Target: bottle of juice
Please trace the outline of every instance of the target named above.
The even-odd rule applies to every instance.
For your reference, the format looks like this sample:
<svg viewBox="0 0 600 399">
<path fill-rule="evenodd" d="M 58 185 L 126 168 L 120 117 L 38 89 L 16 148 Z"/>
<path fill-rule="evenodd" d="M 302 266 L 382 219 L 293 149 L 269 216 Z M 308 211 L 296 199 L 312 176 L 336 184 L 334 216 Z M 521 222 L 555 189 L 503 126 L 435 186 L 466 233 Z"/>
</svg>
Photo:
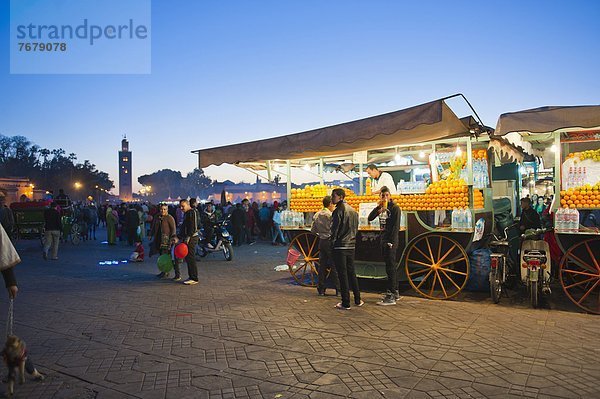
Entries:
<svg viewBox="0 0 600 399">
<path fill-rule="evenodd" d="M 366 195 L 370 195 L 372 194 L 371 179 L 369 178 L 367 178 L 366 183 Z"/>
</svg>

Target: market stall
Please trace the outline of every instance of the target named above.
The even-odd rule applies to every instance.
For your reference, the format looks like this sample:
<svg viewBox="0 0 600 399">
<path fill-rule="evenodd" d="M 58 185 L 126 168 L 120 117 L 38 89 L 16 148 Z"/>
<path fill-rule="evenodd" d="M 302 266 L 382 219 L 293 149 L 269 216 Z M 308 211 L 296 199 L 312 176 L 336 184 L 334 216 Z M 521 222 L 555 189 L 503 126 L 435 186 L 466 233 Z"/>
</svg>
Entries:
<svg viewBox="0 0 600 399">
<path fill-rule="evenodd" d="M 546 107 L 504 114 L 498 120 L 495 136 L 501 136 L 543 159 L 545 163 L 554 167 L 554 186 L 555 194 L 553 203 L 555 236 L 564 254 L 560 262 L 559 271 L 560 282 L 564 291 L 571 301 L 587 312 L 600 314 L 600 115 L 600 106 L 573 106 L 571 107 Z"/>
<path fill-rule="evenodd" d="M 274 172 L 284 173 L 287 183 L 287 193 L 290 209 L 282 218 L 283 226 L 291 237 L 290 247 L 300 252 L 300 257 L 290 265 L 290 274 L 302 285 L 315 285 L 317 280 L 318 246 L 317 237 L 309 232 L 312 214 L 321 209 L 321 199 L 335 187 L 344 187 L 347 193 L 346 201 L 360 213 L 360 224 L 356 250 L 357 275 L 366 278 L 385 278 L 385 268 L 380 249 L 380 230 L 377 224 L 370 224 L 366 219 L 369 210 L 376 206 L 377 197 L 369 192 L 369 182 L 364 171 L 367 165 L 374 164 L 383 170 L 396 175 L 397 193 L 393 197 L 402 209 L 401 243 L 397 255 L 401 279 L 407 280 L 418 293 L 431 299 L 448 299 L 459 293 L 466 286 L 470 270 L 467 252 L 472 245 L 477 229 L 477 239 L 491 231 L 493 223 L 486 128 L 471 117 L 458 118 L 448 105 L 446 98 L 403 110 L 319 129 L 263 140 L 195 151 L 199 157 L 199 168 L 228 163 L 265 174 L 270 181 Z M 292 189 L 295 169 L 314 172 L 319 182 Z M 333 170 L 346 176 L 346 180 L 326 183 L 327 172 Z"/>
</svg>

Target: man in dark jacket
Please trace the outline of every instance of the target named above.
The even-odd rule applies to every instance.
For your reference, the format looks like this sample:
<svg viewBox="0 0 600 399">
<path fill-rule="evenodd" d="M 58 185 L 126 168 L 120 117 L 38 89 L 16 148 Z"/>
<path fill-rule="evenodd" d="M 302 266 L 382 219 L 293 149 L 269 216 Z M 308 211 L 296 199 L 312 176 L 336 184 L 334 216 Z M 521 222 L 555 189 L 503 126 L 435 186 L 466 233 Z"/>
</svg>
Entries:
<svg viewBox="0 0 600 399">
<path fill-rule="evenodd" d="M 134 206 L 135 205 L 130 205 L 127 211 L 126 216 L 126 225 L 128 245 L 132 246 L 135 242 L 139 241 L 137 231 L 140 222 L 138 213 Z"/>
<path fill-rule="evenodd" d="M 246 211 L 242 207 L 242 203 L 237 203 L 231 215 L 231 221 L 233 232 L 233 245 L 240 246 L 243 232 L 247 221 Z"/>
<path fill-rule="evenodd" d="M 356 235 L 358 231 L 358 213 L 344 201 L 345 197 L 345 191 L 340 188 L 332 190 L 332 202 L 337 206 L 332 214 L 332 223 L 330 240 L 332 247 L 333 258 L 340 282 L 340 286 L 342 301 L 335 306 L 337 309 L 350 310 L 350 300 L 349 285 L 353 292 L 355 305 L 361 307 L 364 303 L 360 297 L 358 282 L 355 272 L 354 265 L 354 256 L 356 239 Z"/>
<path fill-rule="evenodd" d="M 180 208 L 184 213 L 184 217 L 180 233 L 183 242 L 187 244 L 188 248 L 188 253 L 185 259 L 188 269 L 188 279 L 183 283 L 187 285 L 193 285 L 198 284 L 198 274 L 195 256 L 196 248 L 199 238 L 198 234 L 199 226 L 199 219 L 197 211 L 190 206 L 189 201 L 184 199 L 180 201 Z M 175 270 L 176 274 L 179 271 Z"/>
<path fill-rule="evenodd" d="M 537 229 L 541 228 L 541 222 L 539 214 L 531 207 L 531 200 L 528 196 L 520 200 L 522 210 L 521 217 L 519 223 L 520 230 L 523 232 L 529 229 Z"/>
<path fill-rule="evenodd" d="M 51 260 L 58 260 L 58 247 L 60 238 L 61 224 L 61 218 L 57 208 L 57 203 L 52 201 L 51 208 L 44 210 L 45 231 L 44 233 L 45 237 L 44 242 L 43 257 L 47 260 L 50 248 L 52 249 L 51 256 Z"/>
<path fill-rule="evenodd" d="M 387 186 L 383 186 L 380 190 L 380 201 L 378 206 L 372 210 L 367 219 L 371 221 L 378 217 L 380 222 L 380 227 L 382 231 L 381 238 L 382 253 L 386 264 L 387 284 L 387 291 L 382 301 L 377 303 L 380 305 L 395 305 L 398 298 L 399 300 L 396 255 L 399 244 L 399 231 L 400 227 L 401 211 L 398 205 L 392 200 L 390 191 Z"/>
</svg>

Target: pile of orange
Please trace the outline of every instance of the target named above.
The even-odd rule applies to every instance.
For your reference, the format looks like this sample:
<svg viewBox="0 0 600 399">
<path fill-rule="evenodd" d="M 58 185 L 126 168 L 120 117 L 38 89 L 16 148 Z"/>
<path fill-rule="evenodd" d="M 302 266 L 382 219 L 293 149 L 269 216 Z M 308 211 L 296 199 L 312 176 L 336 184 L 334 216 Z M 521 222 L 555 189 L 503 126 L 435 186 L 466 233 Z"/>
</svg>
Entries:
<svg viewBox="0 0 600 399">
<path fill-rule="evenodd" d="M 474 207 L 475 209 L 479 209 L 484 208 L 484 200 L 482 191 L 474 188 L 473 193 L 474 203 Z"/>
<path fill-rule="evenodd" d="M 331 195 L 331 191 L 335 188 L 340 188 L 338 187 L 323 185 L 306 185 L 305 187 L 291 190 L 290 206 L 290 210 L 301 212 L 319 212 L 323 207 L 322 202 L 324 195 Z M 355 197 L 355 193 L 351 190 L 347 188 L 343 188 L 346 194 L 346 198 L 350 198 Z"/>
<path fill-rule="evenodd" d="M 322 198 L 291 198 L 290 205 L 290 209 L 294 211 L 301 212 L 317 212 L 323 208 L 322 202 Z"/>
<path fill-rule="evenodd" d="M 576 188 L 565 191 L 561 191 L 560 194 L 561 201 L 560 202 L 562 207 L 576 208 L 581 209 L 596 209 L 600 208 L 600 183 L 593 186 L 589 185 Z"/>
</svg>

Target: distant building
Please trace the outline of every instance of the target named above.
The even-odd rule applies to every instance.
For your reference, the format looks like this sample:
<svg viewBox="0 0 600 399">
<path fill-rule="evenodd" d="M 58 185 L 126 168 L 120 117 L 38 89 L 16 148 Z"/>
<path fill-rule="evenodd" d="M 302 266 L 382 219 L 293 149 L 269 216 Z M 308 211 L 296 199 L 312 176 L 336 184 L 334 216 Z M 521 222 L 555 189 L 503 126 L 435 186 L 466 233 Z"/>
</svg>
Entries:
<svg viewBox="0 0 600 399">
<path fill-rule="evenodd" d="M 14 202 L 18 202 L 25 198 L 29 201 L 43 199 L 46 190 L 35 189 L 34 185 L 28 178 L 22 177 L 9 177 L 7 178 L 0 178 L 0 197 L 3 197 L 7 205 Z"/>
<path fill-rule="evenodd" d="M 132 154 L 129 150 L 129 146 L 128 141 L 125 136 L 122 141 L 122 147 L 120 152 L 119 150 L 119 199 L 123 201 L 130 201 L 133 199 L 132 194 Z"/>
<path fill-rule="evenodd" d="M 264 202 L 271 203 L 275 201 L 281 202 L 286 199 L 286 187 L 284 184 L 280 185 L 276 185 L 269 183 L 262 183 L 258 178 L 254 184 L 248 183 L 235 183 L 229 180 L 222 182 L 216 182 L 207 190 L 208 194 L 207 199 L 219 204 L 221 200 L 221 195 L 224 191 L 225 196 L 225 200 L 234 203 L 240 202 L 244 199 L 248 199 L 251 203 L 255 201 L 260 203 Z"/>
</svg>

